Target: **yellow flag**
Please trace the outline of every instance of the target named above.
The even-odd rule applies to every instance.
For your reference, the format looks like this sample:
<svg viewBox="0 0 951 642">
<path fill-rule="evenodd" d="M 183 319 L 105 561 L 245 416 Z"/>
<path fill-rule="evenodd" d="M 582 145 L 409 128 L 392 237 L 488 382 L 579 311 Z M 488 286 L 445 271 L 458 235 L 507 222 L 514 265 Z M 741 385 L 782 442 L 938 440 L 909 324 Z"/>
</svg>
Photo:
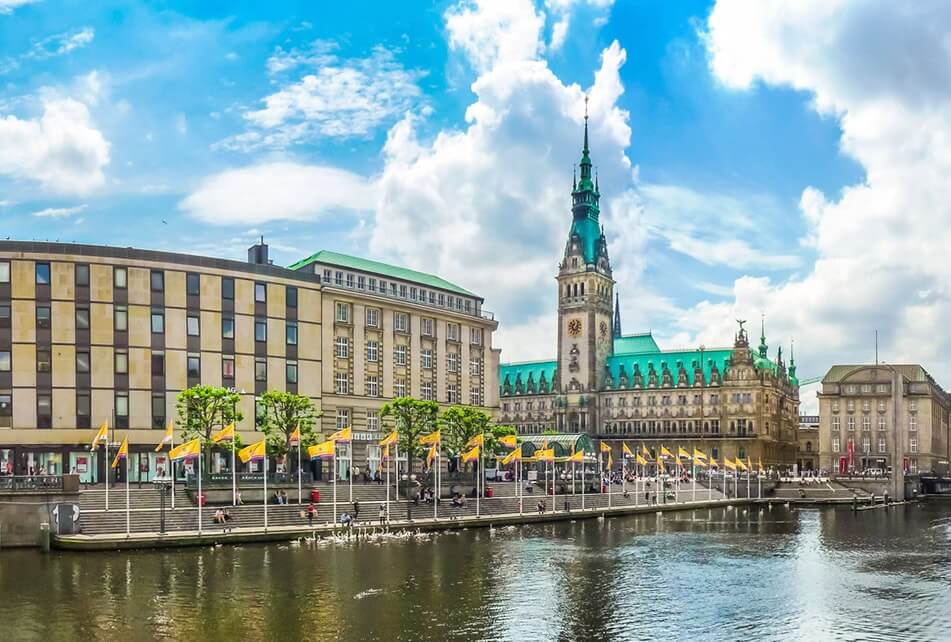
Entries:
<svg viewBox="0 0 951 642">
<path fill-rule="evenodd" d="M 740 458 L 737 457 L 735 460 L 735 467 L 740 470 L 744 471 L 747 470 L 747 467 Z"/>
<path fill-rule="evenodd" d="M 125 460 L 128 455 L 128 440 L 126 436 L 123 441 L 121 445 L 116 454 L 111 466 L 114 469 L 119 466 L 120 461 Z"/>
<path fill-rule="evenodd" d="M 522 451 L 521 447 L 516 447 L 513 451 L 504 457 L 500 462 L 503 465 L 507 465 L 513 462 L 522 460 Z"/>
<path fill-rule="evenodd" d="M 758 460 L 758 465 L 759 471 L 761 474 L 765 472 L 761 459 Z"/>
<path fill-rule="evenodd" d="M 715 467 L 719 468 L 719 464 L 715 458 L 711 456 L 709 460 L 709 464 L 711 467 Z"/>
<path fill-rule="evenodd" d="M 673 453 L 666 448 L 666 447 L 662 445 L 661 447 L 661 451 L 660 456 L 663 457 L 673 457 Z"/>
<path fill-rule="evenodd" d="M 339 430 L 334 433 L 329 437 L 329 441 L 340 442 L 346 443 L 347 442 L 351 442 L 352 438 L 352 428 L 349 427 L 344 429 Z"/>
<path fill-rule="evenodd" d="M 473 437 L 466 443 L 465 448 L 469 448 L 480 447 L 484 446 L 485 437 L 484 434 L 480 434 Z"/>
<path fill-rule="evenodd" d="M 381 440 L 378 444 L 382 447 L 387 447 L 393 444 L 396 444 L 398 440 L 398 431 L 394 430 Z"/>
<path fill-rule="evenodd" d="M 636 463 L 640 465 L 645 466 L 649 463 L 648 462 L 640 453 L 636 453 L 635 459 Z"/>
<path fill-rule="evenodd" d="M 173 430 L 174 426 L 171 420 L 168 423 L 167 427 L 162 439 L 156 447 L 154 452 L 159 452 L 164 446 L 166 444 L 171 442 L 173 438 Z"/>
<path fill-rule="evenodd" d="M 641 450 L 642 454 L 649 458 L 651 457 L 651 454 L 649 450 L 646 446 L 646 445 L 642 443 L 642 448 Z"/>
<path fill-rule="evenodd" d="M 696 459 L 704 459 L 706 458 L 706 454 L 702 451 L 694 447 L 693 456 Z"/>
<path fill-rule="evenodd" d="M 422 445 L 434 445 L 440 443 L 441 439 L 440 431 L 437 430 L 426 435 L 420 437 L 418 442 Z"/>
<path fill-rule="evenodd" d="M 505 447 L 510 448 L 515 448 L 517 445 L 517 435 L 507 435 L 499 438 L 499 442 Z"/>
<path fill-rule="evenodd" d="M 753 465 L 749 457 L 747 457 L 746 460 L 746 468 L 751 471 L 753 470 Z"/>
<path fill-rule="evenodd" d="M 548 449 L 544 449 L 536 450 L 534 456 L 536 461 L 542 462 L 543 461 L 554 461 L 554 451 L 553 447 Z"/>
<path fill-rule="evenodd" d="M 726 457 L 724 457 L 724 463 L 725 467 L 731 470 L 736 470 L 736 466 L 734 462 L 730 459 Z"/>
<path fill-rule="evenodd" d="M 677 454 L 678 459 L 683 458 L 690 458 L 690 454 L 687 450 L 682 447 L 678 447 L 678 456 Z"/>
<path fill-rule="evenodd" d="M 656 460 L 657 465 L 658 469 L 658 472 L 665 472 L 665 468 L 663 460 L 660 456 Z"/>
<path fill-rule="evenodd" d="M 100 443 L 108 441 L 108 426 L 106 422 L 103 422 L 94 437 L 90 446 L 91 451 L 96 449 Z"/>
<path fill-rule="evenodd" d="M 436 457 L 438 445 L 435 441 L 430 448 L 427 453 L 426 460 L 427 467 L 431 468 Z"/>
<path fill-rule="evenodd" d="M 699 466 L 704 467 L 707 465 L 705 460 L 704 459 L 700 457 L 694 456 L 693 459 L 693 464 Z"/>
<path fill-rule="evenodd" d="M 605 453 L 610 453 L 612 449 L 611 449 L 610 445 L 607 444 L 601 441 L 600 446 L 600 452 Z"/>
<path fill-rule="evenodd" d="M 310 459 L 322 459 L 334 457 L 335 451 L 335 442 L 328 440 L 308 447 L 308 455 Z"/>
<path fill-rule="evenodd" d="M 583 463 L 584 459 L 584 450 L 579 450 L 567 458 L 567 462 Z"/>
<path fill-rule="evenodd" d="M 462 462 L 466 463 L 474 461 L 478 461 L 480 456 L 480 446 L 476 445 L 468 451 L 462 454 Z"/>
<path fill-rule="evenodd" d="M 235 427 L 233 423 L 231 423 L 219 430 L 211 436 L 211 442 L 218 443 L 222 441 L 234 441 Z"/>
<path fill-rule="evenodd" d="M 196 438 L 172 448 L 169 453 L 169 456 L 172 461 L 185 460 L 200 456 L 201 449 L 201 442 L 199 438 Z"/>
<path fill-rule="evenodd" d="M 613 466 L 613 457 L 609 452 L 608 457 L 607 464 L 607 468 L 610 470 Z"/>
<path fill-rule="evenodd" d="M 625 441 L 623 444 L 622 442 L 622 452 L 623 456 L 628 457 L 632 457 L 635 455 Z"/>
<path fill-rule="evenodd" d="M 260 441 L 245 447 L 238 451 L 238 456 L 243 463 L 246 463 L 250 461 L 258 461 L 263 460 L 266 456 L 266 440 L 262 439 Z"/>
<path fill-rule="evenodd" d="M 298 424 L 289 436 L 289 445 L 292 446 L 299 447 L 301 443 L 301 434 L 300 425 Z"/>
</svg>

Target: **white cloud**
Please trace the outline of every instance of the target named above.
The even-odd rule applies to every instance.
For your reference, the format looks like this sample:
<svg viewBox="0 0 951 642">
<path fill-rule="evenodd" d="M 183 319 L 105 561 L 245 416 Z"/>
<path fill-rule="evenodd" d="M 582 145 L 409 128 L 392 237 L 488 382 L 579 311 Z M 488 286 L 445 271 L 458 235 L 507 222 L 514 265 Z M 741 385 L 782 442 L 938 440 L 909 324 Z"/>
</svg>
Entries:
<svg viewBox="0 0 951 642">
<path fill-rule="evenodd" d="M 374 186 L 361 176 L 340 169 L 287 162 L 271 162 L 223 172 L 207 178 L 187 197 L 179 204 L 179 208 L 200 220 L 214 224 L 254 224 L 271 220 L 313 220 L 332 212 L 342 210 L 356 211 L 369 209 L 374 203 Z"/>
<path fill-rule="evenodd" d="M 0 174 L 14 178 L 35 180 L 52 192 L 83 194 L 102 185 L 105 179 L 103 171 L 110 158 L 110 144 L 94 125 L 87 106 L 75 99 L 50 96 L 42 100 L 43 112 L 39 118 L 21 119 L 14 115 L 0 116 Z"/>
<path fill-rule="evenodd" d="M 511 62 L 535 60 L 542 49 L 541 32 L 545 23 L 545 13 L 536 10 L 531 0 L 512 0 L 501 2 L 490 0 L 471 0 L 462 2 L 446 11 L 446 23 L 450 47 L 463 53 L 474 69 L 480 72 L 488 71 L 501 62 Z"/>
<path fill-rule="evenodd" d="M 837 118 L 842 131 L 841 148 L 865 168 L 865 181 L 848 187 L 834 199 L 812 186 L 803 186 L 800 208 L 810 231 L 804 241 L 819 254 L 813 270 L 802 278 L 781 282 L 745 277 L 735 282 L 735 302 L 714 305 L 702 304 L 684 314 L 684 328 L 701 333 L 690 319 L 703 318 L 724 330 L 742 309 L 766 311 L 769 336 L 795 337 L 801 375 L 821 375 L 832 362 L 873 360 L 873 331 L 878 328 L 884 361 L 920 361 L 946 385 L 951 384 L 951 370 L 935 357 L 951 349 L 951 337 L 942 330 L 951 311 L 951 288 L 947 284 L 947 250 L 951 241 L 951 98 L 951 3 L 929 0 L 910 3 L 850 3 L 828 0 L 802 0 L 798 2 L 719 0 L 710 15 L 705 35 L 713 73 L 726 86 L 743 90 L 756 82 L 810 92 L 817 112 Z"/>
<path fill-rule="evenodd" d="M 0 15 L 12 13 L 16 8 L 37 2 L 39 0 L 0 0 Z"/>
<path fill-rule="evenodd" d="M 73 31 L 52 35 L 35 42 L 31 48 L 24 56 L 25 58 L 44 59 L 64 55 L 89 44 L 94 40 L 95 32 L 92 27 L 86 27 Z"/>
<path fill-rule="evenodd" d="M 64 208 L 48 208 L 41 210 L 32 213 L 32 216 L 42 218 L 63 218 L 72 216 L 86 209 L 86 205 Z"/>
<path fill-rule="evenodd" d="M 278 91 L 263 98 L 264 108 L 243 113 L 250 129 L 215 144 L 219 148 L 240 151 L 250 151 L 263 148 L 281 148 L 322 137 L 355 138 L 370 136 L 381 127 L 391 123 L 416 104 L 422 94 L 416 82 L 423 76 L 422 72 L 405 69 L 397 60 L 394 52 L 381 46 L 375 47 L 367 58 L 342 59 L 330 53 L 332 46 L 319 41 L 306 52 L 277 50 L 268 61 L 268 69 L 273 75 L 303 66 L 310 71 L 298 80 L 284 83 Z"/>
</svg>

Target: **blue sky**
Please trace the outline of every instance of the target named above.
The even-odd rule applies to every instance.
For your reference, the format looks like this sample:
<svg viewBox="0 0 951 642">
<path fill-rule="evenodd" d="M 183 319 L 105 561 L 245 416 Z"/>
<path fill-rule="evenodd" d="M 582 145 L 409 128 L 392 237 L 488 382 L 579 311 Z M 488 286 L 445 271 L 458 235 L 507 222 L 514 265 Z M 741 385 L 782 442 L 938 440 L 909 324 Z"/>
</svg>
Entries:
<svg viewBox="0 0 951 642">
<path fill-rule="evenodd" d="M 948 21 L 940 3 L 925 2 L 915 15 L 883 16 L 844 1 L 806 2 L 797 14 L 775 3 L 564 0 L 493 2 L 111 3 L 0 0 L 0 228 L 3 236 L 138 246 L 240 258 L 257 234 L 270 240 L 275 261 L 286 265 L 323 247 L 383 259 L 441 274 L 483 294 L 502 322 L 499 338 L 506 359 L 543 357 L 554 350 L 554 273 L 569 224 L 570 172 L 579 155 L 584 92 L 591 93 L 592 145 L 604 197 L 604 218 L 628 332 L 651 328 L 666 345 L 729 344 L 736 318 L 766 315 L 774 347 L 796 338 L 809 375 L 822 373 L 830 359 L 827 342 L 836 342 L 838 361 L 863 357 L 873 328 L 895 326 L 917 306 L 934 304 L 929 319 L 946 305 L 936 274 L 881 260 L 882 282 L 842 313 L 837 291 L 806 297 L 823 268 L 840 275 L 864 255 L 857 245 L 841 265 L 826 267 L 863 230 L 862 207 L 843 213 L 880 166 L 872 133 L 935 117 L 936 78 L 923 71 L 903 83 L 885 53 L 877 61 L 849 36 L 861 27 L 887 35 L 892 24 L 904 25 L 900 42 L 939 41 Z M 881 332 L 896 359 L 924 358 L 896 331 Z M 923 113 L 883 112 L 883 97 L 911 111 L 919 94 L 934 98 Z M 867 312 L 882 287 L 897 309 L 889 314 Z M 808 29 L 821 24 L 827 40 L 811 42 Z M 907 273 L 924 287 L 910 289 L 897 275 Z M 909 34 L 927 23 L 928 36 Z"/>
</svg>

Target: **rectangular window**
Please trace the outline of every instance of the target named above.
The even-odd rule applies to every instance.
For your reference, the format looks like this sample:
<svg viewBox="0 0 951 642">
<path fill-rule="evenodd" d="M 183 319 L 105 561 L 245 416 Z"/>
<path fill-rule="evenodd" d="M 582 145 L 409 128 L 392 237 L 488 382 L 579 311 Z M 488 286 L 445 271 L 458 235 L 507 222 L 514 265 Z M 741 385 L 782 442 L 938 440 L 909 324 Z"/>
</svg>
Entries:
<svg viewBox="0 0 951 642">
<path fill-rule="evenodd" d="M 332 271 L 328 269 L 324 269 L 323 272 L 323 283 L 328 284 L 332 282 Z"/>
<path fill-rule="evenodd" d="M 266 303 L 267 299 L 266 291 L 267 293 L 266 284 L 256 282 L 254 285 L 254 290 L 255 302 L 260 303 Z"/>
<path fill-rule="evenodd" d="M 261 397 L 255 397 L 255 430 L 261 430 L 265 423 L 266 419 L 266 408 Z"/>
<path fill-rule="evenodd" d="M 447 336 L 448 340 L 453 341 L 459 341 L 459 337 L 460 333 L 459 329 L 459 325 L 454 323 L 448 323 L 447 326 Z"/>
<path fill-rule="evenodd" d="M 917 431 L 917 415 L 912 413 L 909 417 L 909 431 L 913 432 Z"/>
<path fill-rule="evenodd" d="M 853 416 L 849 416 L 848 419 L 848 431 L 852 432 L 853 431 L 855 430 L 855 417 Z"/>
<path fill-rule="evenodd" d="M 297 345 L 298 341 L 298 326 L 296 322 L 290 321 L 286 323 L 286 343 L 289 345 Z"/>
<path fill-rule="evenodd" d="M 187 378 L 200 378 L 200 355 L 190 354 L 187 357 Z"/>
<path fill-rule="evenodd" d="M 89 264 L 77 264 L 75 267 L 75 285 L 78 287 L 89 287 Z"/>
<path fill-rule="evenodd" d="M 869 436 L 864 436 L 862 439 L 862 452 L 868 455 L 871 451 L 871 442 Z"/>
<path fill-rule="evenodd" d="M 77 373 L 90 373 L 90 353 L 87 351 L 76 351 L 76 369 Z"/>
<path fill-rule="evenodd" d="M 394 395 L 397 397 L 405 397 L 407 394 L 407 389 L 406 380 L 402 378 L 398 378 L 394 380 Z"/>
<path fill-rule="evenodd" d="M 399 287 L 399 296 L 404 299 L 407 298 L 408 291 L 407 290 L 407 286 L 401 284 Z"/>
<path fill-rule="evenodd" d="M 423 400 L 433 400 L 433 385 L 431 381 L 423 381 L 421 384 L 421 395 Z"/>
<path fill-rule="evenodd" d="M 378 432 L 380 428 L 380 418 L 378 413 L 371 411 L 367 411 L 367 420 L 366 424 L 368 432 Z"/>
<path fill-rule="evenodd" d="M 883 400 L 879 400 L 878 403 L 878 410 L 883 413 L 886 409 L 886 402 Z"/>
<path fill-rule="evenodd" d="M 371 277 L 368 282 L 368 288 L 371 292 L 375 292 L 377 288 L 376 279 Z"/>
<path fill-rule="evenodd" d="M 368 341 L 366 346 L 367 350 L 367 362 L 378 362 L 379 345 L 377 341 Z"/>
<path fill-rule="evenodd" d="M 10 283 L 10 264 L 8 261 L 0 262 L 0 283 Z"/>
<path fill-rule="evenodd" d="M 51 353 L 48 348 L 38 349 L 36 350 L 37 366 L 37 372 L 50 372 L 51 368 Z"/>
<path fill-rule="evenodd" d="M 841 430 L 840 429 L 840 417 L 838 416 L 833 416 L 832 419 L 832 430 L 837 431 Z"/>
<path fill-rule="evenodd" d="M 384 280 L 380 280 L 379 283 L 379 292 L 384 295 L 386 294 L 387 290 L 387 282 Z"/>
<path fill-rule="evenodd" d="M 123 305 L 116 305 L 114 311 L 114 330 L 120 332 L 126 332 L 128 329 L 128 316 L 127 307 Z"/>
<path fill-rule="evenodd" d="M 336 302 L 335 307 L 336 314 L 335 315 L 335 321 L 342 323 L 349 323 L 350 317 L 350 306 L 348 303 Z"/>
<path fill-rule="evenodd" d="M 833 436 L 832 441 L 832 452 L 836 453 L 840 451 L 840 438 L 837 436 Z"/>
<path fill-rule="evenodd" d="M 434 320 L 430 318 L 421 318 L 421 331 L 422 335 L 431 337 L 434 336 Z"/>
<path fill-rule="evenodd" d="M 838 412 L 839 410 L 839 401 L 834 399 L 831 403 L 831 408 L 833 412 Z"/>
<path fill-rule="evenodd" d="M 434 292 L 429 290 L 428 295 L 428 303 L 431 305 L 435 305 L 436 301 L 436 296 Z"/>
<path fill-rule="evenodd" d="M 878 452 L 881 453 L 885 453 L 887 448 L 886 444 L 886 440 L 884 438 L 880 438 L 878 441 Z"/>
<path fill-rule="evenodd" d="M 354 275 L 351 273 L 347 273 L 346 278 L 346 283 L 347 287 L 352 288 L 354 287 Z"/>
<path fill-rule="evenodd" d="M 117 417 L 128 417 L 129 413 L 129 402 L 128 393 L 124 392 L 117 392 L 115 396 L 115 409 Z"/>
<path fill-rule="evenodd" d="M 88 330 L 90 326 L 89 315 L 89 309 L 84 307 L 77 307 L 75 311 L 75 322 L 77 330 Z"/>
<path fill-rule="evenodd" d="M 222 278 L 222 298 L 228 300 L 234 300 L 235 284 L 234 278 Z"/>
<path fill-rule="evenodd" d="M 867 431 L 866 432 L 871 430 L 871 417 L 867 415 L 863 416 L 863 431 Z"/>
<path fill-rule="evenodd" d="M 200 324 L 198 315 L 187 315 L 187 332 L 188 336 L 200 336 Z"/>
<path fill-rule="evenodd" d="M 918 442 L 917 438 L 912 438 L 909 440 L 909 444 L 910 452 L 913 453 L 917 453 L 918 451 Z"/>
<path fill-rule="evenodd" d="M 127 272 L 126 268 L 122 267 L 115 267 L 114 270 L 114 287 L 119 289 L 123 289 L 127 288 Z"/>
<path fill-rule="evenodd" d="M 0 416 L 12 416 L 12 395 L 4 393 L 0 393 Z"/>
<path fill-rule="evenodd" d="M 847 402 L 847 411 L 852 412 L 855 410 L 855 401 L 851 399 L 850 398 Z"/>
<path fill-rule="evenodd" d="M 164 376 L 165 372 L 165 356 L 163 352 L 154 351 L 151 355 L 151 372 L 152 376 L 159 377 Z"/>
<path fill-rule="evenodd" d="M 36 306 L 36 324 L 37 328 L 45 329 L 49 329 L 51 325 L 51 308 L 48 306 Z"/>
<path fill-rule="evenodd" d="M 267 381 L 267 362 L 265 358 L 255 358 L 255 381 L 263 382 Z"/>
<path fill-rule="evenodd" d="M 913 400 L 909 400 L 908 405 L 910 411 L 916 411 L 917 409 L 917 400 L 911 399 Z"/>
<path fill-rule="evenodd" d="M 222 375 L 223 379 L 234 379 L 235 373 L 235 361 L 233 356 L 228 356 L 222 355 Z"/>
<path fill-rule="evenodd" d="M 417 300 L 417 288 L 415 287 L 410 287 L 410 299 L 414 301 Z"/>
<path fill-rule="evenodd" d="M 476 406 L 482 406 L 482 401 L 481 388 L 477 386 L 473 386 L 470 390 L 470 404 Z"/>
<path fill-rule="evenodd" d="M 335 279 L 334 281 L 335 285 L 342 286 L 344 282 L 343 279 L 343 273 L 340 271 L 336 271 L 335 274 Z"/>
<path fill-rule="evenodd" d="M 421 364 L 422 368 L 427 369 L 432 369 L 432 349 L 424 349 L 421 354 Z"/>
<path fill-rule="evenodd" d="M 0 372 L 10 372 L 12 368 L 11 351 L 0 351 Z"/>
<path fill-rule="evenodd" d="M 235 335 L 235 322 L 234 318 L 230 317 L 222 317 L 222 338 L 227 339 L 234 339 Z"/>
<path fill-rule="evenodd" d="M 481 345 L 482 343 L 483 333 L 482 328 L 470 328 L 470 343 L 476 345 Z"/>
<path fill-rule="evenodd" d="M 151 314 L 151 329 L 152 333 L 159 334 L 164 333 L 164 312 L 158 311 L 153 311 Z"/>
<path fill-rule="evenodd" d="M 128 353 L 123 350 L 117 350 L 114 355 L 115 367 L 115 374 L 128 374 Z"/>
<path fill-rule="evenodd" d="M 50 271 L 50 263 L 35 263 L 35 282 L 39 285 L 49 285 L 51 280 Z"/>
<path fill-rule="evenodd" d="M 344 359 L 349 357 L 349 339 L 346 337 L 336 337 L 335 342 L 335 356 L 338 358 Z"/>
<path fill-rule="evenodd" d="M 347 374 L 342 372 L 335 373 L 335 392 L 338 394 L 349 394 L 349 382 Z"/>
<path fill-rule="evenodd" d="M 449 373 L 454 373 L 458 371 L 459 360 L 459 356 L 457 353 L 449 352 L 447 355 L 447 369 Z"/>
<path fill-rule="evenodd" d="M 452 383 L 447 385 L 447 399 L 448 403 L 459 403 L 458 393 L 458 389 L 456 384 Z"/>
<path fill-rule="evenodd" d="M 285 297 L 286 301 L 286 306 L 289 308 L 298 308 L 298 288 L 291 286 L 286 286 L 286 293 Z"/>
<path fill-rule="evenodd" d="M 335 425 L 337 430 L 342 430 L 350 426 L 350 409 L 338 408 L 336 412 Z"/>
<path fill-rule="evenodd" d="M 76 404 L 77 416 L 89 418 L 91 411 L 91 398 L 89 393 L 83 392 L 79 392 L 76 396 Z"/>
<path fill-rule="evenodd" d="M 186 294 L 192 296 L 196 296 L 200 295 L 200 275 L 196 273 L 186 273 Z"/>
<path fill-rule="evenodd" d="M 394 314 L 394 331 L 403 332 L 407 332 L 409 324 L 408 321 L 408 316 L 406 313 L 398 312 Z"/>
<path fill-rule="evenodd" d="M 286 366 L 286 382 L 289 384 L 298 384 L 298 365 L 296 361 L 287 361 Z"/>
<path fill-rule="evenodd" d="M 9 305 L 0 305 L 0 328 L 7 328 L 11 327 L 11 309 Z"/>
<path fill-rule="evenodd" d="M 470 376 L 476 376 L 480 375 L 481 371 L 481 360 L 477 359 L 470 359 Z M 622 398 L 622 403 L 624 400 Z"/>
<path fill-rule="evenodd" d="M 38 418 L 48 420 L 52 417 L 52 397 L 48 394 L 37 394 L 37 410 Z"/>
<path fill-rule="evenodd" d="M 255 323 L 255 341 L 260 342 L 265 342 L 267 339 L 267 326 L 266 321 L 256 320 Z"/>
<path fill-rule="evenodd" d="M 445 295 L 441 292 L 438 297 L 438 305 L 442 307 L 443 306 L 445 305 Z"/>
<path fill-rule="evenodd" d="M 164 427 L 166 414 L 166 407 L 164 395 L 156 394 L 151 397 L 152 423 L 153 428 L 160 428 Z"/>
<path fill-rule="evenodd" d="M 375 308 L 366 308 L 366 325 L 370 327 L 378 327 L 379 321 L 379 310 Z"/>
<path fill-rule="evenodd" d="M 862 401 L 862 410 L 867 413 L 870 409 L 870 400 L 866 399 Z"/>
<path fill-rule="evenodd" d="M 879 416 L 878 421 L 878 428 L 880 431 L 884 431 L 887 429 L 886 422 L 886 417 L 884 416 Z"/>
<path fill-rule="evenodd" d="M 363 291 L 366 287 L 366 277 L 363 275 L 358 275 L 357 278 L 357 288 Z"/>
<path fill-rule="evenodd" d="M 150 278 L 151 290 L 156 292 L 160 292 L 164 291 L 164 273 L 161 271 L 153 270 L 150 274 Z"/>
<path fill-rule="evenodd" d="M 377 375 L 370 375 L 366 377 L 366 395 L 372 397 L 379 397 L 379 383 Z"/>
<path fill-rule="evenodd" d="M 404 345 L 395 345 L 394 348 L 394 361 L 396 365 L 402 366 L 406 366 L 407 347 Z"/>
</svg>

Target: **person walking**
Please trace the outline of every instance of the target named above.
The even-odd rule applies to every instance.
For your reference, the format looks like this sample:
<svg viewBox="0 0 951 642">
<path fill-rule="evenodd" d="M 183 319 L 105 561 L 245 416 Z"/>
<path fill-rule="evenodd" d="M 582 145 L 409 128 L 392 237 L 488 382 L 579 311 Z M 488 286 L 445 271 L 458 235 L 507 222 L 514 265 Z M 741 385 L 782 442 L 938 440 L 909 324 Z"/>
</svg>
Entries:
<svg viewBox="0 0 951 642">
<path fill-rule="evenodd" d="M 384 503 L 380 503 L 378 512 L 380 525 L 384 524 L 386 520 L 386 508 Z"/>
<path fill-rule="evenodd" d="M 312 500 L 309 504 L 307 511 L 308 526 L 312 528 L 314 519 L 316 512 L 316 508 Z"/>
<path fill-rule="evenodd" d="M 355 522 L 358 519 L 359 515 L 359 501 L 355 500 L 354 499 L 353 506 L 353 514 L 352 516 Z"/>
</svg>

